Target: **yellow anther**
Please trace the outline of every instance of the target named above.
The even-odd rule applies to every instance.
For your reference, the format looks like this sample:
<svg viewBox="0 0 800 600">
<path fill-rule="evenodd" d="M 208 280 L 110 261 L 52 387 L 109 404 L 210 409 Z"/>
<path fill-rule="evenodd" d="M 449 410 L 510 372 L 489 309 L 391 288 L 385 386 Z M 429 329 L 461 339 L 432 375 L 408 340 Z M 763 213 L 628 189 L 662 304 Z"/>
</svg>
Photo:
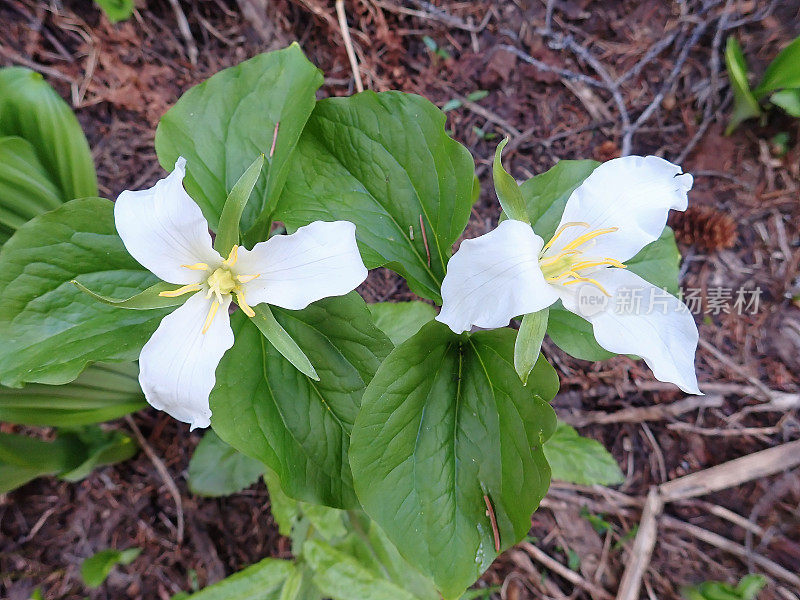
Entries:
<svg viewBox="0 0 800 600">
<path fill-rule="evenodd" d="M 191 265 L 180 265 L 184 268 L 190 269 L 191 270 L 204 271 L 209 270 L 209 266 L 205 263 L 199 262 Z"/>
<path fill-rule="evenodd" d="M 577 226 L 590 227 L 589 223 L 583 222 L 567 222 L 560 227 L 555 233 L 549 242 L 544 245 L 542 251 L 546 250 L 553 245 L 553 244 L 560 236 L 565 230 L 571 227 Z"/>
<path fill-rule="evenodd" d="M 192 292 L 200 291 L 203 287 L 199 284 L 190 284 L 181 287 L 175 290 L 161 292 L 158 296 L 165 297 L 176 297 Z"/>
<path fill-rule="evenodd" d="M 258 278 L 262 274 L 256 274 L 252 275 L 240 275 L 235 278 L 240 282 L 240 283 L 245 284 Z"/>
<path fill-rule="evenodd" d="M 212 304 L 207 316 L 202 330 L 202 334 L 205 334 L 207 332 L 211 325 L 219 308 L 220 304 L 216 299 Z"/>
<path fill-rule="evenodd" d="M 577 237 L 562 248 L 562 251 L 570 250 L 574 249 L 595 238 L 605 234 L 618 231 L 619 227 L 607 228 L 594 230 Z"/>
<path fill-rule="evenodd" d="M 231 250 L 227 259 L 222 263 L 227 266 L 231 267 L 235 265 L 238 259 L 238 251 L 239 245 L 234 245 Z"/>
<path fill-rule="evenodd" d="M 247 304 L 244 293 L 240 291 L 237 294 L 236 301 L 238 305 L 241 309 L 248 317 L 253 318 L 255 314 L 254 310 Z"/>
</svg>

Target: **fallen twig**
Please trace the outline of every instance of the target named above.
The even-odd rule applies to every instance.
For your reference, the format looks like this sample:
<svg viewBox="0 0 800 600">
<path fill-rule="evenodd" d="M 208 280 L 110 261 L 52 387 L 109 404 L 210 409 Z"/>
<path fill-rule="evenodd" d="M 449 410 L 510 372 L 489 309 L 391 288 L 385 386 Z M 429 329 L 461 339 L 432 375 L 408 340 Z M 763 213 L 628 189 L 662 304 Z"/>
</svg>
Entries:
<svg viewBox="0 0 800 600">
<path fill-rule="evenodd" d="M 356 89 L 359 93 L 364 91 L 364 88 L 360 73 L 359 67 L 354 50 L 346 17 L 344 5 L 344 0 L 336 0 L 336 10 L 340 29 L 343 39 L 355 82 Z"/>
<path fill-rule="evenodd" d="M 612 600 L 613 596 L 603 588 L 585 579 L 580 575 L 560 563 L 531 543 L 523 542 L 517 546 L 524 550 L 535 560 L 556 573 L 571 583 L 590 593 L 592 598 L 596 600 Z"/>
<path fill-rule="evenodd" d="M 748 553 L 746 548 L 718 534 L 669 516 L 663 516 L 662 521 L 665 526 L 686 532 L 698 539 L 744 559 L 748 559 Z M 776 578 L 788 582 L 800 590 L 800 576 L 788 570 L 760 554 L 751 554 L 750 556 L 755 564 L 768 574 Z"/>
<path fill-rule="evenodd" d="M 156 469 L 171 495 L 176 505 L 177 522 L 176 535 L 176 540 L 179 545 L 183 542 L 184 534 L 184 516 L 181 495 L 174 481 L 164 463 L 156 454 L 131 416 L 127 415 L 125 419 L 137 439 L 138 442 Z"/>
</svg>

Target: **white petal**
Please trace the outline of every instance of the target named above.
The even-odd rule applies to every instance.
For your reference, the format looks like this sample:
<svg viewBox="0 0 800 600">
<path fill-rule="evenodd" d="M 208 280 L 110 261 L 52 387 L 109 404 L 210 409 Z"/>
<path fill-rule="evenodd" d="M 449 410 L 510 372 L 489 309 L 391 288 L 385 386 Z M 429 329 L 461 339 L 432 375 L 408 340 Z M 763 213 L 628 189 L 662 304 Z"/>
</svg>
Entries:
<svg viewBox="0 0 800 600">
<path fill-rule="evenodd" d="M 207 222 L 198 206 L 185 191 L 182 184 L 185 172 L 185 159 L 179 158 L 172 173 L 147 190 L 122 192 L 116 202 L 114 211 L 116 228 L 127 250 L 137 261 L 164 281 L 177 284 L 197 283 L 208 276 L 201 271 L 194 271 L 181 266 L 201 262 L 216 267 L 222 262 L 219 254 L 213 249 Z"/>
<path fill-rule="evenodd" d="M 322 298 L 343 295 L 353 290 L 365 280 L 368 272 L 359 253 L 356 241 L 354 224 L 347 221 L 324 222 L 317 221 L 300 228 L 293 234 L 276 236 L 255 245 L 252 250 L 240 249 L 234 271 L 241 276 L 260 275 L 244 285 L 246 302 L 251 305 L 266 303 L 293 310 L 299 310 Z"/>
<path fill-rule="evenodd" d="M 446 324 L 456 333 L 467 331 L 473 326 L 490 329 L 506 326 L 513 317 L 537 311 L 550 305 L 558 299 L 557 293 L 545 280 L 538 263 L 538 256 L 544 243 L 528 224 L 514 220 L 506 220 L 489 233 L 474 239 L 464 240 L 459 249 L 449 261 L 442 287 L 443 306 L 436 319 Z"/>
<path fill-rule="evenodd" d="M 191 424 L 192 428 L 209 426 L 211 414 L 209 406 L 209 395 L 215 383 L 215 371 L 224 353 L 233 345 L 234 337 L 228 314 L 230 296 L 224 306 L 220 306 L 212 323 L 206 334 L 202 332 L 212 302 L 201 292 L 193 295 L 179 308 L 164 318 L 156 331 L 143 348 L 140 357 L 140 373 L 139 380 L 148 402 L 155 408 L 166 412 L 176 419 Z"/>
<path fill-rule="evenodd" d="M 693 317 L 688 309 L 679 299 L 656 287 L 627 269 L 605 268 L 592 273 L 592 277 L 600 283 L 612 297 L 608 299 L 595 287 L 588 283 L 577 286 L 559 286 L 564 307 L 592 323 L 594 335 L 599 345 L 611 352 L 619 354 L 633 354 L 643 358 L 658 380 L 673 383 L 687 393 L 700 394 L 694 364 L 695 353 L 698 341 L 698 331 Z M 608 301 L 604 308 L 598 305 L 597 299 Z"/>
<path fill-rule="evenodd" d="M 570 196 L 560 223 L 584 222 L 589 224 L 591 230 L 618 227 L 618 231 L 602 235 L 595 239 L 588 255 L 612 258 L 623 262 L 633 257 L 644 247 L 659 238 L 665 226 L 669 209 L 685 211 L 693 181 L 691 174 L 681 174 L 681 168 L 663 159 L 653 156 L 629 156 L 611 160 L 597 167 L 592 173 Z M 566 229 L 549 252 L 554 252 L 579 235 L 588 231 L 583 227 L 577 226 Z"/>
</svg>

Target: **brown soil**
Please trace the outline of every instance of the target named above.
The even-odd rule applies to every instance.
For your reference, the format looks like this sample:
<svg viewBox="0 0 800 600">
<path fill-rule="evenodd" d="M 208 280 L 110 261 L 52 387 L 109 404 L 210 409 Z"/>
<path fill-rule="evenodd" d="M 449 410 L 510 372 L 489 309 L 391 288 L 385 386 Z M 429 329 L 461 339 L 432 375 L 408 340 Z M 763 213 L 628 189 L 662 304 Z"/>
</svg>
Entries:
<svg viewBox="0 0 800 600">
<path fill-rule="evenodd" d="M 448 113 L 453 136 L 472 149 L 484 189 L 465 236 L 474 237 L 494 227 L 499 212 L 487 170 L 496 142 L 511 135 L 506 161 L 519 180 L 544 171 L 561 158 L 613 158 L 629 143 L 633 154 L 657 154 L 680 162 L 697 178 L 691 202 L 703 208 L 692 222 L 676 223 L 683 254 L 682 285 L 701 290 L 699 377 L 724 397 L 721 404 L 650 422 L 592 424 L 579 429 L 610 448 L 628 476 L 620 491 L 639 502 L 655 484 L 800 437 L 797 398 L 774 410 L 753 411 L 777 392 L 797 393 L 800 382 L 800 321 L 798 267 L 800 263 L 800 153 L 798 121 L 774 112 L 763 123 L 747 122 L 730 138 L 722 135 L 732 101 L 720 53 L 728 34 L 737 35 L 756 74 L 800 31 L 800 1 L 758 2 L 747 0 L 688 2 L 569 0 L 456 1 L 347 0 L 346 8 L 365 87 L 421 93 L 439 105 L 484 89 L 489 95 Z M 326 76 L 324 95 L 353 93 L 353 78 L 331 0 L 208 0 L 179 3 L 191 29 L 189 41 L 181 35 L 173 6 L 165 0 L 137 0 L 138 11 L 130 21 L 113 26 L 86 0 L 43 3 L 30 0 L 0 0 L 0 64 L 36 67 L 74 105 L 94 151 L 102 193 L 113 199 L 122 189 L 143 188 L 162 176 L 152 144 L 157 120 L 185 89 L 223 68 L 297 39 Z M 177 543 L 176 503 L 147 455 L 97 471 L 77 485 L 40 479 L 0 499 L 0 597 L 25 600 L 37 585 L 48 599 L 167 598 L 179 591 L 205 586 L 265 556 L 289 556 L 289 542 L 276 533 L 263 483 L 227 499 L 193 497 L 186 487 L 186 466 L 199 436 L 163 414 L 145 410 L 134 419 L 180 489 L 186 528 L 183 543 Z M 800 571 L 800 474 L 796 469 L 666 508 L 666 514 L 746 545 L 750 558 L 739 559 L 678 529 L 662 526 L 640 597 L 679 599 L 681 586 L 710 579 L 734 582 L 749 572 L 760 572 L 752 557 L 763 556 L 794 573 Z M 615 595 L 642 510 L 591 490 L 556 484 L 531 523 L 538 548 Z M 683 397 L 670 386 L 657 386 L 646 366 L 623 357 L 596 364 L 572 359 L 549 344 L 544 348 L 562 376 L 562 389 L 554 404 L 565 419 L 579 421 L 596 412 L 665 404 Z M 478 585 L 502 585 L 492 599 L 589 598 L 590 594 L 539 563 L 522 547 L 503 554 Z M 142 546 L 144 553 L 130 566 L 116 569 L 99 590 L 84 589 L 79 574 L 80 561 L 100 549 Z M 709 301 L 719 288 L 761 288 L 760 306 L 754 314 L 715 313 Z M 376 270 L 361 290 L 369 301 L 411 298 L 406 286 L 390 271 Z M 713 515 L 714 505 L 732 510 L 762 529 L 749 537 L 742 526 Z M 775 578 L 760 598 L 797 598 L 800 591 Z M 790 134 L 789 152 L 779 157 L 769 140 L 779 131 Z M 242 6 L 267 6 L 263 19 L 245 19 Z M 599 534 L 585 515 L 602 515 L 607 528 Z M 430 52 L 422 36 L 435 40 L 444 57 Z M 506 46 L 546 66 L 533 66 Z M 113 426 L 129 429 L 124 419 Z"/>
</svg>

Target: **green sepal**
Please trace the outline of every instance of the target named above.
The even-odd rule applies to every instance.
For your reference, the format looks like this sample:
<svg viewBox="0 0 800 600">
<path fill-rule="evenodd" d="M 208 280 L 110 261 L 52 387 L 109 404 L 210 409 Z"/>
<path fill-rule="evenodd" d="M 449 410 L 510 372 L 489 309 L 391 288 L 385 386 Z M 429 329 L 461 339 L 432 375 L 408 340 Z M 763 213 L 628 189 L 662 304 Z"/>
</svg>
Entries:
<svg viewBox="0 0 800 600">
<path fill-rule="evenodd" d="M 519 187 L 515 179 L 509 174 L 505 170 L 502 164 L 502 151 L 510 139 L 506 137 L 497 147 L 493 164 L 493 175 L 495 190 L 499 201 L 506 215 L 511 219 L 530 223 L 525 202 Z"/>
<path fill-rule="evenodd" d="M 255 316 L 251 318 L 262 334 L 278 352 L 292 364 L 299 371 L 315 381 L 319 381 L 319 376 L 307 356 L 275 318 L 268 305 L 261 304 L 254 307 Z"/>
<path fill-rule="evenodd" d="M 527 386 L 528 376 L 539 359 L 541 347 L 547 328 L 549 313 L 549 309 L 545 308 L 537 312 L 524 315 L 521 325 L 516 338 L 514 349 L 514 367 L 523 384 Z"/>
<path fill-rule="evenodd" d="M 250 165 L 235 184 L 228 195 L 222 210 L 214 246 L 217 251 L 224 257 L 228 256 L 233 246 L 239 243 L 239 233 L 242 214 L 262 171 L 266 156 L 262 153 Z"/>
<path fill-rule="evenodd" d="M 176 297 L 167 297 L 159 295 L 163 292 L 174 291 L 175 285 L 164 282 L 159 282 L 139 293 L 124 299 L 116 299 L 101 295 L 91 290 L 76 280 L 69 281 L 82 292 L 102 303 L 119 308 L 133 310 L 148 310 L 164 308 L 181 305 L 185 300 L 186 296 Z"/>
</svg>

